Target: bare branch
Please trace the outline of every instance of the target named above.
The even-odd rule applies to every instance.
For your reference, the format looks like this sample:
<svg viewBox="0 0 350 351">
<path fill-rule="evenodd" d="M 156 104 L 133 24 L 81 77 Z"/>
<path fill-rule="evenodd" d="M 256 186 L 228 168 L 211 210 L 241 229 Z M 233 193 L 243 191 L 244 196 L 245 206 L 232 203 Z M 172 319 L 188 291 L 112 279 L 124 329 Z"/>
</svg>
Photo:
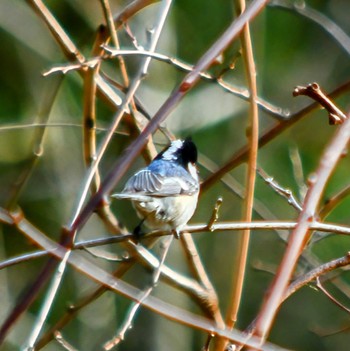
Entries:
<svg viewBox="0 0 350 351">
<path fill-rule="evenodd" d="M 329 115 L 329 125 L 341 124 L 347 119 L 346 115 L 331 101 L 329 97 L 324 94 L 317 83 L 313 83 L 305 87 L 299 86 L 295 88 L 293 92 L 293 96 L 305 95 L 315 100 L 328 111 Z"/>
<path fill-rule="evenodd" d="M 281 186 L 270 176 L 263 170 L 263 169 L 259 168 L 257 170 L 259 175 L 263 178 L 266 183 L 277 193 L 287 199 L 288 203 L 293 207 L 299 212 L 303 210 L 301 206 L 295 198 L 291 190 L 290 189 L 286 189 Z"/>
<path fill-rule="evenodd" d="M 240 39 L 247 83 L 250 92 L 249 107 L 249 119 L 247 125 L 247 143 L 249 148 L 247 160 L 247 169 L 245 183 L 245 194 L 243 204 L 243 220 L 248 222 L 252 220 L 256 179 L 256 173 L 258 152 L 259 132 L 259 115 L 257 101 L 258 94 L 257 91 L 256 70 L 250 31 L 250 27 L 248 22 L 245 26 L 241 34 Z M 238 242 L 237 249 L 232 261 L 234 268 L 231 284 L 231 291 L 229 305 L 226 315 L 226 324 L 227 328 L 232 329 L 237 321 L 238 313 L 241 303 L 244 282 L 246 275 L 246 271 L 251 230 L 245 228 L 238 238 Z M 235 0 L 236 12 L 239 16 L 245 10 L 246 6 L 245 0 Z M 224 351 L 227 341 L 220 339 L 215 350 Z"/>
<path fill-rule="evenodd" d="M 283 301 L 287 299 L 298 290 L 314 280 L 319 278 L 321 276 L 325 275 L 325 274 L 338 268 L 348 266 L 350 263 L 350 255 L 348 252 L 347 255 L 323 264 L 320 266 L 315 268 L 309 272 L 294 280 L 289 286 L 283 298 Z"/>
<path fill-rule="evenodd" d="M 343 310 L 349 314 L 350 314 L 350 309 L 345 306 L 332 296 L 324 287 L 321 282 L 319 277 L 317 277 L 316 280 L 316 285 L 318 289 L 322 292 L 335 304 Z"/>
</svg>

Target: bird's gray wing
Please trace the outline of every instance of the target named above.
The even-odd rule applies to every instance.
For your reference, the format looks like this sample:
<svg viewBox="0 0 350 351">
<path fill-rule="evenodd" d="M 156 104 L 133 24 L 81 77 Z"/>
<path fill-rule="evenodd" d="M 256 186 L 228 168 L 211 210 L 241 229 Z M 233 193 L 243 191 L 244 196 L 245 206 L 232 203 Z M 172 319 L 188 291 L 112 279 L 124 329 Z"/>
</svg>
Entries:
<svg viewBox="0 0 350 351">
<path fill-rule="evenodd" d="M 190 176 L 185 177 L 183 176 L 177 176 L 165 177 L 146 169 L 142 169 L 129 179 L 119 197 L 128 198 L 128 194 L 131 199 L 134 195 L 141 196 L 174 196 L 183 194 L 190 195 L 198 191 L 198 183 Z"/>
</svg>

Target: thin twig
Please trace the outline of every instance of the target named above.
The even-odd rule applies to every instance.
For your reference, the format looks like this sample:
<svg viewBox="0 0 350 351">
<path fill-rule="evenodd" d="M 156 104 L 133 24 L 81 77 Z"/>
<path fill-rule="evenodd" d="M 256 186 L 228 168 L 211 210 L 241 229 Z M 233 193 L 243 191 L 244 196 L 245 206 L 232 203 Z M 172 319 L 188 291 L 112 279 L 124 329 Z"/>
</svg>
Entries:
<svg viewBox="0 0 350 351">
<path fill-rule="evenodd" d="M 350 313 L 350 309 L 346 307 L 346 306 L 341 303 L 328 292 L 323 286 L 321 282 L 319 277 L 317 277 L 316 280 L 316 287 L 321 291 L 335 304 L 343 310 L 347 312 L 348 313 Z"/>
<path fill-rule="evenodd" d="M 124 262 L 133 259 L 126 253 L 121 255 L 108 252 L 96 249 L 96 248 L 92 250 L 93 249 L 84 248 L 84 250 L 92 256 L 96 258 L 102 259 L 107 261 L 116 262 Z"/>
<path fill-rule="evenodd" d="M 119 41 L 116 29 L 114 20 L 112 14 L 109 2 L 108 0 L 100 0 L 101 5 L 110 35 L 112 39 L 112 42 L 114 46 L 117 50 L 120 49 Z M 121 72 L 125 88 L 129 86 L 129 79 L 124 59 L 123 57 L 118 57 L 119 63 L 119 65 Z"/>
<path fill-rule="evenodd" d="M 57 269 L 52 278 L 42 303 L 37 317 L 35 323 L 34 323 L 29 336 L 23 348 L 26 351 L 31 351 L 33 348 L 43 327 L 49 313 L 54 300 L 57 295 L 58 290 L 61 284 L 63 278 L 66 265 L 71 252 L 72 251 L 68 250 L 62 259 Z"/>
<path fill-rule="evenodd" d="M 158 53 L 153 53 L 143 49 L 133 50 L 129 50 L 125 49 L 121 50 L 115 50 L 107 46 L 103 48 L 111 55 L 107 55 L 106 58 L 112 57 L 116 56 L 116 57 L 125 55 L 148 56 L 165 63 L 171 64 L 178 69 L 185 72 L 191 72 L 195 66 L 186 63 L 174 57 L 172 57 Z M 245 88 L 237 87 L 227 82 L 220 77 L 215 76 L 208 72 L 200 72 L 200 77 L 205 80 L 212 82 L 220 86 L 225 91 L 246 100 L 250 100 L 250 92 Z M 268 113 L 279 118 L 285 119 L 290 115 L 289 111 L 275 106 L 261 98 L 257 97 L 257 102 L 260 107 Z M 47 72 L 47 74 L 53 72 L 62 70 L 66 71 L 70 67 L 64 66 L 54 68 Z M 72 68 L 76 70 L 79 66 L 77 65 Z"/>
<path fill-rule="evenodd" d="M 321 276 L 338 268 L 348 266 L 350 263 L 350 254 L 348 253 L 344 256 L 339 258 L 323 264 L 315 268 L 309 272 L 297 278 L 289 285 L 287 290 L 283 298 L 283 301 L 287 299 L 298 290 L 306 285 L 312 281 L 319 278 Z"/>
<path fill-rule="evenodd" d="M 118 27 L 127 22 L 130 17 L 131 17 L 144 8 L 155 2 L 156 2 L 160 0 L 135 0 L 123 8 L 122 12 L 117 15 L 114 19 L 115 26 Z"/>
<path fill-rule="evenodd" d="M 333 211 L 334 208 L 341 203 L 341 201 L 345 199 L 346 197 L 350 195 L 350 185 L 348 185 L 342 189 L 338 192 L 326 200 L 323 206 L 320 210 L 319 215 L 322 219 L 326 218 L 331 211 Z"/>
<path fill-rule="evenodd" d="M 300 200 L 303 201 L 305 197 L 307 191 L 307 187 L 305 183 L 305 179 L 303 171 L 303 166 L 300 153 L 296 145 L 295 145 L 289 148 L 289 154 L 292 164 L 292 166 L 294 178 L 298 187 L 299 197 Z"/>
<path fill-rule="evenodd" d="M 299 212 L 303 209 L 302 208 L 301 206 L 295 198 L 291 190 L 289 189 L 284 188 L 277 183 L 274 179 L 274 178 L 268 175 L 263 169 L 259 168 L 257 170 L 258 173 L 271 188 L 277 193 L 287 199 L 288 203 L 293 207 Z"/>
<path fill-rule="evenodd" d="M 189 233 L 184 232 L 180 237 L 181 242 L 183 250 L 187 259 L 188 265 L 190 270 L 196 279 L 204 289 L 203 289 L 205 293 L 201 296 L 197 296 L 197 300 L 205 313 L 216 322 L 216 325 L 220 328 L 224 328 L 224 321 L 221 314 L 219 307 L 219 301 L 214 287 L 211 282 L 205 269 L 193 239 Z"/>
<path fill-rule="evenodd" d="M 41 128 L 45 129 L 46 128 L 77 128 L 82 129 L 83 125 L 79 123 L 63 122 L 56 122 L 40 123 L 34 122 L 32 123 L 22 123 L 24 124 L 19 123 L 15 125 L 10 124 L 8 125 L 1 125 L 0 128 L 0 133 L 2 132 L 16 130 L 20 129 Z M 129 136 L 129 133 L 121 131 L 115 131 L 115 134 L 118 135 Z M 99 132 L 103 132 L 107 131 L 107 127 L 96 127 L 96 131 Z"/>
<path fill-rule="evenodd" d="M 192 273 L 197 281 L 204 287 L 206 293 L 201 296 L 198 296 L 199 301 L 205 312 L 208 316 L 214 320 L 219 328 L 224 328 L 225 326 L 224 321 L 219 308 L 219 301 L 214 287 L 210 280 L 200 256 L 195 243 L 190 233 L 184 232 L 180 237 L 181 246 L 185 254 L 185 255 L 189 269 Z M 218 212 L 222 202 L 221 197 L 217 201 L 213 214 L 209 222 L 208 227 L 212 226 L 218 220 Z"/>
<path fill-rule="evenodd" d="M 84 94 L 83 123 L 84 127 L 83 132 L 83 145 L 85 166 L 88 167 L 90 166 L 94 159 L 96 154 L 96 132 L 95 128 L 96 122 L 96 113 L 95 109 L 96 99 L 96 85 L 95 76 L 98 72 L 99 68 L 99 63 L 93 67 L 89 67 L 85 73 L 84 78 Z M 97 168 L 93 181 L 91 183 L 91 192 L 95 193 L 99 187 L 100 183 L 100 174 Z"/>
</svg>

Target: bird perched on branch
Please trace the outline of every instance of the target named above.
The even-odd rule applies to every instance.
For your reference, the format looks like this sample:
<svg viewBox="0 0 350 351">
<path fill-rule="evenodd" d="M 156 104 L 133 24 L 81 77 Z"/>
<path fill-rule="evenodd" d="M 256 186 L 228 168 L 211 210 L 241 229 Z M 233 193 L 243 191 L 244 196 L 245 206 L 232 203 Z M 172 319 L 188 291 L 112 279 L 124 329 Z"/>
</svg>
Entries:
<svg viewBox="0 0 350 351">
<path fill-rule="evenodd" d="M 197 157 L 197 149 L 191 138 L 183 140 L 174 140 L 169 146 L 159 153 L 149 165 L 135 173 L 127 182 L 121 193 L 113 194 L 112 197 L 131 200 L 141 222 L 134 232 L 137 236 L 141 234 L 141 225 L 143 224 L 152 230 L 169 230 L 173 232 L 178 239 L 179 231 L 185 226 L 192 216 L 196 208 L 198 199 L 199 189 L 199 181 L 198 172 L 196 167 Z"/>
</svg>

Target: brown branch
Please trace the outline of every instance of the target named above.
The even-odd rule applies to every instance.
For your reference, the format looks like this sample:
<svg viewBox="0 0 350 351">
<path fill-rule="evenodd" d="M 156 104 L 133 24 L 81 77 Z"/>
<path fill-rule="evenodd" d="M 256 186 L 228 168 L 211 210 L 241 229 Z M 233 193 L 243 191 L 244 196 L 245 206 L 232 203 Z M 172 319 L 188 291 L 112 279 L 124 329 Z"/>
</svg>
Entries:
<svg viewBox="0 0 350 351">
<path fill-rule="evenodd" d="M 252 220 L 254 201 L 254 197 L 256 174 L 258 152 L 259 130 L 259 120 L 258 116 L 256 70 L 250 32 L 249 22 L 244 27 L 240 37 L 242 49 L 242 55 L 244 62 L 245 72 L 247 83 L 250 93 L 249 101 L 250 105 L 249 118 L 247 130 L 247 144 L 249 149 L 247 159 L 246 186 L 243 207 L 243 221 L 248 222 Z M 231 284 L 231 289 L 229 305 L 226 315 L 226 327 L 231 330 L 235 325 L 240 307 L 247 263 L 250 238 L 250 229 L 244 229 L 238 238 L 237 249 L 234 255 L 234 259 L 231 265 L 234 267 Z M 235 1 L 237 15 L 239 15 L 245 10 L 246 4 L 244 0 Z M 217 345 L 216 350 L 220 351 L 225 349 L 228 340 L 220 339 Z"/>
<path fill-rule="evenodd" d="M 205 270 L 204 266 L 200 257 L 192 236 L 188 233 L 184 233 L 179 237 L 182 243 L 182 247 L 187 259 L 188 264 L 191 271 L 194 276 L 200 283 L 204 287 L 205 293 L 202 297 L 198 296 L 200 305 L 201 305 L 205 313 L 216 322 L 216 325 L 220 328 L 224 328 L 225 325 L 219 307 L 219 301 L 215 289 L 210 280 Z"/>
<path fill-rule="evenodd" d="M 83 141 L 84 159 L 86 167 L 89 167 L 93 160 L 96 154 L 96 132 L 95 128 L 96 124 L 96 115 L 95 108 L 96 90 L 95 75 L 99 69 L 98 63 L 95 67 L 89 67 L 85 73 L 84 84 L 83 125 L 84 125 L 83 134 Z M 95 193 L 99 187 L 100 183 L 100 177 L 98 169 L 95 174 L 94 180 L 91 184 L 91 189 L 92 193 Z"/>
<path fill-rule="evenodd" d="M 350 309 L 346 307 L 346 306 L 341 303 L 328 292 L 324 287 L 321 282 L 319 277 L 317 277 L 316 280 L 316 287 L 328 297 L 332 302 L 343 310 L 348 313 L 350 313 Z"/>
<path fill-rule="evenodd" d="M 108 30 L 113 44 L 116 49 L 120 49 L 119 41 L 116 29 L 111 10 L 109 2 L 109 0 L 100 0 L 101 6 L 103 10 L 104 15 Z M 119 65 L 121 72 L 124 84 L 126 88 L 129 86 L 129 79 L 124 59 L 123 57 L 118 57 L 119 63 Z"/>
<path fill-rule="evenodd" d="M 316 101 L 328 111 L 329 117 L 329 124 L 331 125 L 342 124 L 347 118 L 345 114 L 338 108 L 330 98 L 325 95 L 317 83 L 312 83 L 305 87 L 301 86 L 296 87 L 293 92 L 293 96 L 298 96 L 303 95 L 307 96 Z"/>
<path fill-rule="evenodd" d="M 350 185 L 348 185 L 342 189 L 338 192 L 326 200 L 323 206 L 320 210 L 319 214 L 320 218 L 326 218 L 331 211 L 338 205 L 340 204 L 340 202 L 350 195 Z"/>
<path fill-rule="evenodd" d="M 221 222 L 217 222 L 211 225 L 205 224 L 195 224 L 187 226 L 184 230 L 185 233 L 200 234 L 207 231 L 210 232 L 216 232 L 237 231 L 249 228 L 251 230 L 291 230 L 295 228 L 297 223 L 296 222 L 270 221 L 254 221 L 249 223 L 239 222 L 231 222 L 225 223 Z M 95 247 L 123 242 L 134 237 L 132 233 L 127 234 L 117 235 L 77 242 L 72 249 L 76 250 L 82 250 Z M 45 251 L 37 251 L 35 252 L 23 254 L 0 262 L 0 270 L 3 269 L 44 256 L 49 255 L 49 253 Z M 350 227 L 327 223 L 315 222 L 311 224 L 311 230 L 336 234 L 341 235 L 346 235 L 350 236 Z M 147 238 L 156 238 L 167 235 L 172 235 L 168 232 L 155 232 L 147 234 Z M 0 222 L 10 224 L 14 223 L 3 220 L 0 211 Z"/>
<path fill-rule="evenodd" d="M 343 267 L 350 265 L 350 253 L 348 253 L 344 256 L 339 258 L 323 264 L 315 268 L 309 272 L 296 279 L 289 285 L 287 290 L 283 298 L 283 302 L 287 299 L 298 290 L 319 277 L 338 268 Z"/>
</svg>

